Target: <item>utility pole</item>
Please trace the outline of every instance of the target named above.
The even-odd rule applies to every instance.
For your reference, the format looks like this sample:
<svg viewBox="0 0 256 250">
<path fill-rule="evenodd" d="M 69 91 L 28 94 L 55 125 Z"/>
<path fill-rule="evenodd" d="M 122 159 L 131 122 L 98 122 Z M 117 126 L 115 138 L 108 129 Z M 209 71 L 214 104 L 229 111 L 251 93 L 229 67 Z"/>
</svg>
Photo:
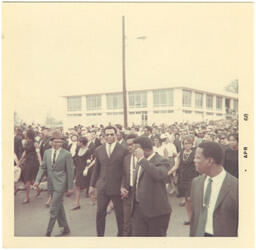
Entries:
<svg viewBox="0 0 256 250">
<path fill-rule="evenodd" d="M 123 77 L 123 103 L 124 121 L 124 127 L 126 130 L 128 126 L 127 121 L 127 106 L 126 89 L 126 74 L 125 57 L 125 18 L 126 17 L 122 16 L 122 59 Z"/>
</svg>

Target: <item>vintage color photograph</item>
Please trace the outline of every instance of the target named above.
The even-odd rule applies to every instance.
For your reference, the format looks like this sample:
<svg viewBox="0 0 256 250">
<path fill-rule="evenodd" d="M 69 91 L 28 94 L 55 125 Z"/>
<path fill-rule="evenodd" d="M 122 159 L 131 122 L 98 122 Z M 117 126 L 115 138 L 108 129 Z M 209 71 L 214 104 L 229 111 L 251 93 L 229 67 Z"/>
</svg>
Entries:
<svg viewBox="0 0 256 250">
<path fill-rule="evenodd" d="M 253 3 L 85 3 L 7 2 L 2 4 L 3 97 L 4 107 L 3 116 L 7 116 L 3 129 L 9 132 L 6 159 L 11 177 L 8 181 L 9 198 L 5 201 L 9 208 L 10 220 L 5 239 L 6 245 L 19 247 L 18 240 L 29 247 L 28 237 L 33 237 L 34 243 L 39 238 L 47 248 L 47 237 L 54 238 L 54 244 L 58 247 L 71 240 L 81 247 L 84 239 L 91 246 L 100 247 L 97 237 L 121 237 L 130 244 L 134 236 L 145 247 L 151 245 L 144 240 L 154 241 L 155 236 L 164 247 L 171 247 L 163 241 L 171 242 L 173 238 L 183 247 L 183 236 L 189 241 L 199 237 L 195 246 L 200 246 L 200 242 L 213 241 L 212 237 L 224 237 L 233 247 L 253 244 L 253 226 L 244 229 L 250 214 L 254 213 L 253 204 L 248 208 L 245 204 L 249 188 L 244 183 L 252 183 L 253 173 L 247 158 L 253 159 L 252 142 L 248 132 L 252 127 L 253 80 Z M 247 209 L 247 216 L 243 213 Z"/>
</svg>

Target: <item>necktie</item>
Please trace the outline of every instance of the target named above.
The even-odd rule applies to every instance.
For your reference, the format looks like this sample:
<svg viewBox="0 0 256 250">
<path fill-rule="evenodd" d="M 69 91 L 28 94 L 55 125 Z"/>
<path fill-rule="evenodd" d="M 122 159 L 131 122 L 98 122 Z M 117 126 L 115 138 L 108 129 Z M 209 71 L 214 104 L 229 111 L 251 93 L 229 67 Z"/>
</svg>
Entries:
<svg viewBox="0 0 256 250">
<path fill-rule="evenodd" d="M 56 150 L 54 150 L 53 159 L 52 164 L 53 162 L 52 167 L 54 167 L 56 160 Z"/>
<path fill-rule="evenodd" d="M 210 197 L 211 194 L 212 180 L 213 179 L 209 178 L 208 182 L 204 196 L 203 204 L 203 208 L 200 214 L 199 219 L 196 235 L 197 236 L 204 236 L 205 232 L 205 228 L 207 217 L 207 213 L 209 205 Z"/>
<path fill-rule="evenodd" d="M 108 155 L 110 158 L 111 154 L 111 144 L 108 144 Z"/>
</svg>

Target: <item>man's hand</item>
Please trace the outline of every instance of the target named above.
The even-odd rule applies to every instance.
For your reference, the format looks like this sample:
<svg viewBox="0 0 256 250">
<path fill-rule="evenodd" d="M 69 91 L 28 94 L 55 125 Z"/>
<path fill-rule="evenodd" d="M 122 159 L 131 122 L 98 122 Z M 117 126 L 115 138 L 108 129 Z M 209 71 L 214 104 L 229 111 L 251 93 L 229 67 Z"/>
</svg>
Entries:
<svg viewBox="0 0 256 250">
<path fill-rule="evenodd" d="M 120 192 L 121 190 L 121 199 L 126 199 L 128 197 L 129 191 L 126 189 L 122 187 L 121 188 Z"/>
<path fill-rule="evenodd" d="M 168 175 L 170 176 L 171 175 L 175 176 L 176 174 L 176 169 L 174 170 L 172 169 L 168 171 Z"/>
<path fill-rule="evenodd" d="M 39 183 L 38 182 L 34 182 L 33 187 L 36 191 L 37 190 L 39 189 Z"/>
<path fill-rule="evenodd" d="M 91 186 L 89 188 L 89 196 L 92 197 L 92 196 L 95 197 L 95 188 Z"/>
<path fill-rule="evenodd" d="M 134 153 L 137 159 L 138 160 L 144 157 L 144 152 L 142 148 L 137 148 Z"/>
</svg>

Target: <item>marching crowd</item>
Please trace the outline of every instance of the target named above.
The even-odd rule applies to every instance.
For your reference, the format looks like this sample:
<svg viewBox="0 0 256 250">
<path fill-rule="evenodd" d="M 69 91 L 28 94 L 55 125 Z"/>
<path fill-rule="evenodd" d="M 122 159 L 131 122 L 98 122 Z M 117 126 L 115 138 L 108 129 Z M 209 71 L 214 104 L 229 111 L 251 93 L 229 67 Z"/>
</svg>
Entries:
<svg viewBox="0 0 256 250">
<path fill-rule="evenodd" d="M 63 203 L 63 196 L 75 195 L 75 203 L 71 211 L 81 209 L 80 202 L 81 190 L 86 190 L 86 196 L 91 199 L 93 205 L 97 204 L 96 228 L 98 236 L 104 236 L 106 214 L 114 210 L 116 216 L 118 231 L 117 236 L 165 236 L 170 222 L 171 210 L 168 194 L 174 194 L 181 199 L 180 205 L 185 207 L 188 219 L 183 223 L 190 226 L 190 236 L 237 236 L 238 224 L 238 179 L 239 175 L 238 160 L 238 120 L 221 120 L 202 122 L 188 122 L 147 126 L 135 125 L 125 129 L 120 124 L 104 126 L 86 126 L 78 125 L 66 131 L 61 128 L 50 129 L 36 124 L 28 125 L 24 123 L 15 127 L 14 148 L 14 164 L 21 168 L 20 181 L 24 182 L 25 192 L 24 204 L 29 203 L 31 185 L 36 189 L 36 194 L 40 195 L 40 182 L 47 179 L 49 197 L 45 204 L 50 208 L 50 219 L 45 236 L 50 236 L 56 220 L 62 230 L 59 236 L 70 234 L 70 230 L 65 214 Z M 15 194 L 20 190 L 15 186 Z"/>
</svg>

